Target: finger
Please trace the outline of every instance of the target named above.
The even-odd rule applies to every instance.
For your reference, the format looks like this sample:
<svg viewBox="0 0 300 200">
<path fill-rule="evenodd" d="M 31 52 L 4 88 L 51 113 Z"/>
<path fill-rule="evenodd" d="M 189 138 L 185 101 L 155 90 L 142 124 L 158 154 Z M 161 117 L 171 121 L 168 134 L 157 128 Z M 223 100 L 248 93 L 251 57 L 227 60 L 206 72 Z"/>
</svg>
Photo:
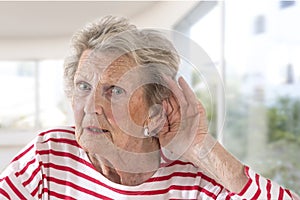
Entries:
<svg viewBox="0 0 300 200">
<path fill-rule="evenodd" d="M 198 100 L 197 103 L 197 107 L 200 112 L 200 114 L 206 116 L 206 111 L 202 103 L 200 103 L 202 102 Z"/>
<path fill-rule="evenodd" d="M 169 78 L 171 77 L 164 76 L 164 78 L 169 87 L 169 88 L 175 96 L 177 98 L 179 105 L 185 105 L 187 104 L 187 100 L 186 100 L 182 90 L 173 79 Z"/>
<path fill-rule="evenodd" d="M 181 114 L 180 110 L 180 106 L 177 101 L 176 99 L 173 95 L 168 98 L 170 99 L 167 99 L 167 105 L 168 109 L 167 112 L 167 116 L 172 124 L 174 122 L 180 120 L 180 115 L 181 117 L 180 112 Z"/>
<path fill-rule="evenodd" d="M 204 108 L 200 101 L 198 101 L 198 105 L 197 106 L 200 113 L 200 123 L 198 129 L 199 133 L 203 134 L 207 134 L 208 132 L 208 123 L 205 109 Z"/>
<path fill-rule="evenodd" d="M 178 125 L 180 124 L 181 120 L 181 116 L 180 107 L 174 96 L 173 95 L 169 98 L 163 101 L 163 105 L 166 110 L 165 115 L 166 113 L 166 117 L 168 124 L 169 131 L 176 132 L 178 129 Z"/>
<path fill-rule="evenodd" d="M 178 81 L 179 85 L 182 89 L 183 95 L 184 93 L 185 98 L 188 102 L 193 104 L 197 104 L 198 102 L 197 98 L 193 91 L 188 84 L 184 79 L 182 76 L 180 77 L 179 77 Z"/>
</svg>

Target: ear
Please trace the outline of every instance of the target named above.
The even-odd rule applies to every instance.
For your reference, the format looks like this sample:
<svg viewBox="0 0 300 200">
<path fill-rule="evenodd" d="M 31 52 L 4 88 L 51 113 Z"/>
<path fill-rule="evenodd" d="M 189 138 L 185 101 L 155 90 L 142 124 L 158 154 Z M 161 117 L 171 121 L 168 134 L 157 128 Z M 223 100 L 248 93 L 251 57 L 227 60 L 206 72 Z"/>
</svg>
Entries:
<svg viewBox="0 0 300 200">
<path fill-rule="evenodd" d="M 158 137 L 158 134 L 161 130 L 166 122 L 167 118 L 166 117 L 165 110 L 161 104 L 153 104 L 149 109 L 149 116 L 148 121 L 149 135 L 151 136 Z"/>
</svg>

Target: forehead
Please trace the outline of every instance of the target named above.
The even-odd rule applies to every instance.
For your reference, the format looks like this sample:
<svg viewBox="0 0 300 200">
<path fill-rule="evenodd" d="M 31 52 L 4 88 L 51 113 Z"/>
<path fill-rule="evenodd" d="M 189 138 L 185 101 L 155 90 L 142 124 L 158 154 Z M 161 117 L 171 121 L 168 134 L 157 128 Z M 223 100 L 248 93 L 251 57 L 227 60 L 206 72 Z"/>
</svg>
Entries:
<svg viewBox="0 0 300 200">
<path fill-rule="evenodd" d="M 121 55 L 117 55 L 112 53 L 98 52 L 97 53 L 91 50 L 85 50 L 82 54 L 80 58 L 78 68 L 76 72 L 77 75 L 81 75 L 85 76 L 94 75 L 92 76 L 98 75 L 99 77 L 98 78 L 100 81 L 117 80 L 125 73 L 136 66 L 136 64 L 134 61 L 129 55 L 125 54 Z"/>
</svg>

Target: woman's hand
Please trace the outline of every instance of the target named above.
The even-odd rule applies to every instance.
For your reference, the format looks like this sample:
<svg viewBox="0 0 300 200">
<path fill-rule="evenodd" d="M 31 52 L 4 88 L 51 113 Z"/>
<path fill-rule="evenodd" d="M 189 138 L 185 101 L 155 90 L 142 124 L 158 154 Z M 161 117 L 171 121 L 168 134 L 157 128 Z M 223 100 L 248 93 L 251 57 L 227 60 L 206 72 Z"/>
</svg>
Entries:
<svg viewBox="0 0 300 200">
<path fill-rule="evenodd" d="M 205 110 L 203 106 L 199 101 L 192 90 L 184 79 L 181 76 L 178 81 L 179 87 L 175 81 L 168 77 L 164 79 L 167 83 L 169 88 L 172 92 L 172 95 L 168 99 L 163 101 L 163 106 L 165 113 L 166 120 L 163 127 L 158 135 L 161 146 L 173 153 L 177 156 L 182 156 L 189 160 L 189 156 L 192 154 L 194 146 L 198 146 L 203 142 L 206 135 L 207 135 L 208 129 L 206 117 Z"/>
<path fill-rule="evenodd" d="M 194 93 L 182 77 L 178 79 L 179 87 L 175 81 L 169 78 L 165 78 L 168 85 L 173 94 L 169 99 L 163 102 L 163 107 L 165 110 L 166 121 L 158 136 L 161 146 L 176 155 L 175 160 L 181 156 L 191 162 L 196 166 L 200 168 L 216 181 L 224 185 L 228 189 L 233 192 L 238 192 L 247 184 L 248 179 L 244 172 L 244 165 L 227 151 L 212 137 L 208 133 L 208 129 L 205 111 L 202 105 L 197 99 Z"/>
</svg>

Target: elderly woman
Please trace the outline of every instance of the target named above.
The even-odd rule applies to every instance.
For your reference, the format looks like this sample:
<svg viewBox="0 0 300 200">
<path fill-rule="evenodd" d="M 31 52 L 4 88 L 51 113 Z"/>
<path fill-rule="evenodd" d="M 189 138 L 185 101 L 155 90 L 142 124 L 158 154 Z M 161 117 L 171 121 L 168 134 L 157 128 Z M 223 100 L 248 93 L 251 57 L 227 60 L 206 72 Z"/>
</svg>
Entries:
<svg viewBox="0 0 300 200">
<path fill-rule="evenodd" d="M 65 70 L 66 92 L 72 103 L 75 119 L 75 127 L 53 129 L 43 132 L 18 155 L 14 159 L 0 177 L 0 197 L 7 199 L 96 199 L 221 199 L 291 199 L 297 197 L 289 191 L 253 172 L 249 167 L 243 165 L 208 134 L 204 109 L 182 77 L 175 79 L 179 65 L 179 56 L 171 43 L 158 32 L 149 30 L 139 30 L 124 18 L 106 17 L 89 25 L 75 34 L 72 41 L 73 47 L 72 55 L 65 62 Z"/>
</svg>

